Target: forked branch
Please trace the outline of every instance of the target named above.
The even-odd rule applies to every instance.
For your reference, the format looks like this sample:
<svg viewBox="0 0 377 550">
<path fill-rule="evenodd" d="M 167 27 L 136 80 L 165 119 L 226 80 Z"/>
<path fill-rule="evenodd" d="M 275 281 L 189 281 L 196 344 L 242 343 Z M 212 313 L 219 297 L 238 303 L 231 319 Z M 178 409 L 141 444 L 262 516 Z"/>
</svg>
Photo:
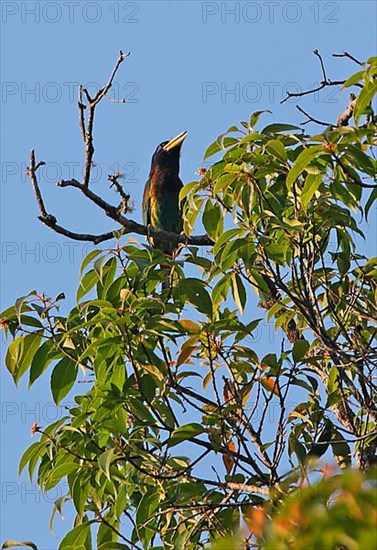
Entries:
<svg viewBox="0 0 377 550">
<path fill-rule="evenodd" d="M 313 52 L 319 60 L 322 74 L 322 79 L 317 87 L 300 92 L 291 92 L 287 91 L 287 95 L 280 103 L 284 103 L 292 98 L 298 98 L 318 92 L 327 87 L 338 86 L 343 85 L 347 80 L 332 80 L 328 78 L 323 58 L 316 48 Z M 348 105 L 344 111 L 338 115 L 337 119 L 335 124 L 330 123 L 319 120 L 307 113 L 304 109 L 299 106 L 296 106 L 298 110 L 304 114 L 308 119 L 301 123 L 303 125 L 313 122 L 320 125 L 328 127 L 335 126 L 347 126 L 352 116 L 356 100 L 356 94 L 351 93 Z M 340 54 L 333 54 L 333 57 L 345 57 L 350 59 L 363 67 L 363 63 L 358 60 L 346 51 Z M 355 83 L 354 85 L 360 88 L 364 87 L 359 83 Z"/>
<path fill-rule="evenodd" d="M 30 163 L 27 169 L 27 174 L 30 178 L 40 214 L 39 217 L 40 221 L 57 233 L 74 240 L 93 242 L 95 244 L 121 236 L 128 233 L 134 233 L 145 236 L 158 237 L 159 240 L 201 246 L 209 246 L 213 244 L 207 235 L 202 235 L 189 237 L 147 227 L 125 217 L 126 214 L 132 212 L 131 197 L 124 190 L 118 179 L 123 176 L 120 173 L 109 175 L 108 179 L 121 197 L 120 203 L 116 206 L 109 203 L 89 188 L 94 151 L 93 138 L 95 109 L 102 99 L 108 99 L 108 93 L 112 86 L 117 72 L 122 62 L 130 54 L 120 51 L 118 58 L 107 83 L 92 97 L 86 88 L 80 86 L 78 106 L 79 112 L 79 127 L 85 146 L 85 158 L 82 182 L 75 179 L 58 181 L 57 186 L 62 187 L 73 187 L 79 190 L 87 199 L 98 207 L 109 217 L 118 224 L 117 228 L 103 234 L 94 234 L 76 233 L 58 224 L 56 217 L 47 211 L 38 182 L 37 173 L 39 167 L 46 163 L 42 161 L 36 162 L 34 149 L 31 150 Z"/>
</svg>

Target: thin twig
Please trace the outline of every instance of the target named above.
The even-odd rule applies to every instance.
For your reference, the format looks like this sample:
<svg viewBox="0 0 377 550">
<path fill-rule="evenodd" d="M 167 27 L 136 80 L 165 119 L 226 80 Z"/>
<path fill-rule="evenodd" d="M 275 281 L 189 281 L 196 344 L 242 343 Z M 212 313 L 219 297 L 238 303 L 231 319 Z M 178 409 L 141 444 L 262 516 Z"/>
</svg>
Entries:
<svg viewBox="0 0 377 550">
<path fill-rule="evenodd" d="M 30 164 L 27 169 L 27 175 L 30 177 L 32 184 L 38 207 L 42 218 L 49 219 L 52 223 L 57 220 L 48 214 L 45 207 L 38 183 L 36 173 L 39 167 L 45 164 L 45 161 L 40 161 L 36 165 L 35 158 L 35 152 L 32 148 L 30 156 Z"/>
<path fill-rule="evenodd" d="M 65 236 L 70 239 L 78 241 L 91 242 L 94 244 L 98 244 L 105 241 L 117 238 L 124 233 L 123 228 L 119 228 L 119 230 L 110 231 L 99 235 L 75 233 L 57 224 L 54 216 L 48 215 L 48 217 L 39 216 L 38 219 L 48 227 L 57 233 Z"/>
<path fill-rule="evenodd" d="M 112 85 L 116 74 L 123 60 L 131 54 L 129 53 L 125 54 L 120 50 L 116 64 L 106 85 L 99 90 L 93 99 L 86 88 L 80 89 L 80 98 L 83 92 L 88 102 L 89 110 L 87 124 L 87 128 L 84 133 L 85 149 L 85 161 L 83 181 L 83 185 L 87 187 L 89 186 L 93 157 L 94 153 L 93 136 L 94 120 L 95 108 L 100 101 L 106 96 Z M 83 115 L 84 107 L 81 100 L 79 101 L 80 119 L 80 123 L 81 131 L 83 131 L 84 125 L 83 120 L 84 114 Z"/>
<path fill-rule="evenodd" d="M 312 94 L 316 92 L 320 91 L 326 87 L 331 86 L 339 86 L 343 85 L 346 81 L 347 80 L 339 80 L 335 81 L 330 81 L 322 82 L 315 88 L 301 92 L 291 92 L 287 91 L 287 96 L 279 103 L 283 104 L 291 98 L 296 97 L 302 97 L 306 95 Z M 361 83 L 358 87 L 362 87 Z M 358 84 L 354 85 L 358 86 Z"/>
<path fill-rule="evenodd" d="M 109 528 L 119 537 L 132 547 L 133 549 L 137 550 L 141 550 L 141 547 L 140 547 L 135 544 L 129 539 L 126 537 L 119 531 L 109 522 L 105 519 L 99 510 L 97 512 L 98 518 L 99 516 L 99 521 L 106 525 Z"/>
<path fill-rule="evenodd" d="M 85 104 L 83 102 L 83 88 L 81 84 L 79 87 L 79 98 L 78 102 L 79 112 L 79 122 L 80 130 L 82 137 L 83 141 L 85 142 L 86 131 L 85 126 L 85 116 L 84 112 L 86 108 Z"/>
<path fill-rule="evenodd" d="M 97 103 L 104 97 L 106 96 L 112 85 L 116 74 L 120 66 L 124 59 L 130 55 L 130 52 L 124 53 L 120 50 L 118 58 L 115 66 L 110 77 L 108 82 L 107 83 L 102 89 L 98 91 L 94 99 L 94 102 Z"/>
<path fill-rule="evenodd" d="M 124 175 L 120 173 L 117 173 L 113 175 L 108 175 L 108 179 L 111 183 L 110 187 L 115 187 L 117 191 L 121 196 L 124 200 L 129 201 L 130 199 L 130 195 L 125 192 L 122 185 L 118 182 L 118 179 L 124 177 Z"/>
<path fill-rule="evenodd" d="M 313 52 L 319 59 L 320 61 L 323 77 L 323 82 L 325 82 L 327 83 L 328 81 L 325 68 L 322 57 L 318 50 L 319 49 L 314 49 Z"/>
<path fill-rule="evenodd" d="M 343 52 L 339 54 L 332 54 L 333 57 L 338 57 L 336 58 L 345 57 L 350 59 L 359 65 L 363 67 L 364 65 L 362 62 L 357 59 L 352 55 L 347 52 Z"/>
<path fill-rule="evenodd" d="M 299 123 L 302 125 L 308 124 L 309 122 L 313 122 L 320 125 L 328 127 L 333 125 L 330 123 L 321 121 L 317 119 L 316 119 L 310 115 L 303 109 L 298 105 L 296 105 L 296 108 L 305 115 L 308 119 L 309 120 Z"/>
<path fill-rule="evenodd" d="M 291 92 L 287 91 L 287 96 L 279 103 L 283 104 L 291 98 L 298 97 L 302 97 L 308 95 L 313 94 L 322 90 L 327 87 L 340 86 L 344 84 L 347 80 L 332 80 L 328 78 L 326 72 L 324 63 L 321 55 L 316 48 L 313 52 L 318 58 L 320 62 L 322 73 L 323 78 L 317 87 L 312 89 L 301 92 Z M 343 56 L 349 57 L 355 61 L 362 65 L 363 64 L 359 62 L 349 54 Z M 359 83 L 355 83 L 354 85 L 360 88 L 364 87 Z M 332 54 L 336 57 L 342 56 L 344 55 L 340 55 Z"/>
</svg>

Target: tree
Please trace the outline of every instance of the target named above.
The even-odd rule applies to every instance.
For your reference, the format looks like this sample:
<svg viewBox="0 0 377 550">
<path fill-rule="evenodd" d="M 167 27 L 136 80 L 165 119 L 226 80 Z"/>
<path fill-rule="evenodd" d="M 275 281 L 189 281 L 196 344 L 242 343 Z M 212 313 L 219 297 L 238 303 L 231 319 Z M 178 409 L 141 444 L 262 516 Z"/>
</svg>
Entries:
<svg viewBox="0 0 377 550">
<path fill-rule="evenodd" d="M 90 188 L 90 174 L 94 153 L 94 110 L 106 95 L 125 56 L 122 51 L 108 83 L 93 97 L 80 88 L 80 124 L 86 153 L 83 180 L 60 181 L 60 187 L 74 186 L 120 226 L 104 235 L 76 234 L 61 226 L 45 207 L 37 177 L 39 165 L 32 150 L 29 171 L 43 224 L 69 237 L 98 243 L 113 239 L 109 248 L 93 250 L 82 263 L 75 305 L 66 317 L 58 312 L 63 293 L 54 299 L 33 291 L 2 313 L 2 327 L 13 336 L 6 355 L 6 366 L 16 383 L 28 372 L 30 385 L 51 369 L 51 393 L 57 404 L 74 388 L 75 404 L 62 419 L 48 426 L 33 425 L 33 432 L 41 435 L 21 456 L 20 471 L 27 466 L 31 477 L 36 473 L 40 490 L 48 490 L 67 477 L 69 492 L 55 503 L 55 513 L 71 500 L 77 513 L 74 526 L 61 542 L 59 549 L 78 548 L 201 548 L 212 542 L 214 548 L 289 548 L 309 548 L 319 540 L 326 540 L 330 548 L 373 548 L 373 505 L 376 495 L 371 482 L 377 442 L 375 391 L 377 294 L 377 259 L 361 254 L 356 237 L 364 237 L 360 220 L 367 221 L 377 196 L 376 163 L 371 147 L 375 144 L 375 118 L 371 105 L 376 89 L 377 57 L 359 63 L 359 71 L 343 82 L 328 80 L 321 55 L 316 51 L 324 74 L 320 88 L 338 84 L 359 89 L 335 124 L 324 123 L 303 111 L 308 121 L 324 125 L 322 132 L 311 135 L 291 124 L 262 124 L 263 111 L 258 111 L 238 127 L 232 126 L 208 148 L 203 158 L 219 157 L 210 167 L 200 169 L 200 180 L 188 183 L 181 192 L 186 236 L 150 230 L 152 235 L 182 243 L 179 257 L 172 259 L 143 243 L 120 241 L 130 231 L 145 236 L 149 229 L 128 219 L 130 198 L 119 181 L 122 174 L 108 176 L 122 199 L 118 206 L 110 205 Z M 274 324 L 276 346 L 261 355 L 252 339 L 265 317 Z M 81 394 L 74 382 L 84 375 L 91 381 L 90 390 Z M 167 272 L 159 264 L 170 265 L 170 286 L 160 289 Z M 199 216 L 206 234 L 191 236 Z M 319 462 L 321 456 L 332 466 Z"/>
</svg>

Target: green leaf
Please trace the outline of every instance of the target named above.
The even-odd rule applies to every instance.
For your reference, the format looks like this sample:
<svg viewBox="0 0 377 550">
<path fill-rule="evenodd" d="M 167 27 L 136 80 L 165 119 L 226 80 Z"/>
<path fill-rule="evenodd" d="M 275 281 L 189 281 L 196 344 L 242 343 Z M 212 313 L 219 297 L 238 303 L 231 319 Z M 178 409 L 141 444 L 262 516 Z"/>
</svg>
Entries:
<svg viewBox="0 0 377 550">
<path fill-rule="evenodd" d="M 328 377 L 327 384 L 328 393 L 330 394 L 337 390 L 339 385 L 339 372 L 336 366 L 334 365 L 333 365 L 330 370 Z"/>
<path fill-rule="evenodd" d="M 187 362 L 187 361 L 194 351 L 198 349 L 197 346 L 191 346 L 187 345 L 183 347 L 182 348 L 178 356 L 176 365 L 178 367 Z"/>
<path fill-rule="evenodd" d="M 322 155 L 326 153 L 327 154 L 322 145 L 315 145 L 303 150 L 298 156 L 293 166 L 289 172 L 286 179 L 286 183 L 288 190 L 291 190 L 293 184 L 299 176 L 315 158 Z"/>
<path fill-rule="evenodd" d="M 29 367 L 34 356 L 39 346 L 42 337 L 43 331 L 38 331 L 25 336 L 23 335 L 17 338 L 9 345 L 5 361 L 8 370 L 12 375 L 17 386 L 19 380 Z"/>
<path fill-rule="evenodd" d="M 374 97 L 377 92 L 377 79 L 367 81 L 361 91 L 357 97 L 355 105 L 353 114 L 355 122 L 357 126 L 361 115 L 364 114 L 367 108 L 371 103 Z"/>
<path fill-rule="evenodd" d="M 322 183 L 322 177 L 323 177 L 321 173 L 314 174 L 309 172 L 306 177 L 304 186 L 301 195 L 301 203 L 304 210 L 306 212 L 307 206 Z"/>
<path fill-rule="evenodd" d="M 239 143 L 239 141 L 237 138 L 233 137 L 229 137 L 225 134 L 223 134 L 218 137 L 219 146 L 220 145 L 222 149 L 222 150 L 226 149 L 233 145 L 235 145 Z"/>
<path fill-rule="evenodd" d="M 78 369 L 76 364 L 68 357 L 63 357 L 54 368 L 51 377 L 51 389 L 54 400 L 57 405 L 69 392 L 73 386 L 76 379 Z"/>
<path fill-rule="evenodd" d="M 302 464 L 305 462 L 306 454 L 306 450 L 303 444 L 296 438 L 295 434 L 291 433 L 291 435 L 289 439 L 289 452 L 290 454 L 295 453 L 300 464 Z"/>
<path fill-rule="evenodd" d="M 98 520 L 91 520 L 83 523 L 75 527 L 65 535 L 58 548 L 58 550 L 77 550 L 81 547 L 86 548 L 85 544 L 87 540 L 90 535 L 90 526 Z"/>
<path fill-rule="evenodd" d="M 27 463 L 35 456 L 39 456 L 41 451 L 44 449 L 45 445 L 43 442 L 37 441 L 27 448 L 20 459 L 18 471 L 18 472 L 20 476 L 22 472 Z"/>
<path fill-rule="evenodd" d="M 192 278 L 188 278 L 181 280 L 174 290 L 180 297 L 186 296 L 187 300 L 193 305 L 201 312 L 209 316 L 213 315 L 212 314 L 212 304 L 211 299 L 206 289 L 206 286 L 204 282 L 198 279 Z"/>
<path fill-rule="evenodd" d="M 169 439 L 168 444 L 169 447 L 172 447 L 180 443 L 205 432 L 203 426 L 197 423 L 189 423 L 191 424 L 186 424 L 179 427 L 174 430 Z"/>
<path fill-rule="evenodd" d="M 218 235 L 222 233 L 223 229 L 223 224 L 222 222 L 223 218 L 220 206 L 216 203 L 212 203 L 212 201 L 208 200 L 205 205 L 202 219 L 204 227 L 208 235 L 211 239 L 215 241 Z"/>
<path fill-rule="evenodd" d="M 333 435 L 333 439 L 337 442 L 331 442 L 332 452 L 333 450 L 334 456 L 336 461 L 340 467 L 344 468 L 351 465 L 351 450 L 349 445 L 342 434 L 338 431 L 334 429 Z"/>
<path fill-rule="evenodd" d="M 145 370 L 160 382 L 165 379 L 165 375 L 166 373 L 161 372 L 158 367 L 152 364 L 148 363 L 144 363 L 140 365 L 141 369 Z"/>
<path fill-rule="evenodd" d="M 216 260 L 221 264 L 221 268 L 223 272 L 230 268 L 232 268 L 237 261 L 240 257 L 240 249 L 245 247 L 246 243 L 244 237 L 239 239 L 235 239 L 229 242 L 224 247 L 221 251 L 220 257 L 216 256 Z"/>
<path fill-rule="evenodd" d="M 193 182 L 187 183 L 181 190 L 179 196 L 179 201 L 181 202 L 186 198 L 188 194 L 193 192 L 193 190 L 199 187 L 199 185 L 197 181 L 195 181 Z"/>
<path fill-rule="evenodd" d="M 362 148 L 349 143 L 341 148 L 345 154 L 343 158 L 347 158 L 349 163 L 355 168 L 369 175 L 373 178 L 376 178 L 377 170 L 376 162 L 360 149 Z M 345 173 L 347 168 L 347 164 L 344 169 Z"/>
<path fill-rule="evenodd" d="M 305 339 L 300 339 L 295 342 L 293 349 L 292 355 L 295 363 L 301 362 L 304 358 L 310 346 L 308 341 L 304 340 Z"/>
<path fill-rule="evenodd" d="M 237 126 L 233 125 L 227 129 L 226 134 L 237 132 L 239 132 L 239 130 Z"/>
<path fill-rule="evenodd" d="M 375 201 L 377 201 L 377 187 L 372 190 L 370 195 L 365 206 L 365 211 L 366 221 L 368 221 L 368 218 L 369 212 Z"/>
<path fill-rule="evenodd" d="M 28 294 L 17 299 L 15 303 L 15 309 L 16 315 L 19 320 L 19 321 L 21 325 L 21 313 L 24 311 L 30 311 L 30 306 L 26 303 L 25 302 L 28 297 L 37 295 L 37 292 L 35 290 L 28 292 Z"/>
<path fill-rule="evenodd" d="M 108 524 L 102 522 L 98 528 L 97 537 L 97 548 L 103 547 L 104 544 L 108 544 L 115 541 L 114 539 L 118 538 L 116 533 L 114 532 L 113 528 L 117 529 L 119 525 L 119 521 L 109 513 L 105 519 L 110 523 Z"/>
<path fill-rule="evenodd" d="M 103 453 L 99 456 L 98 461 L 100 467 L 105 474 L 108 479 L 110 480 L 110 474 L 109 469 L 115 452 L 115 448 L 111 448 Z"/>
<path fill-rule="evenodd" d="M 20 360 L 17 368 L 15 374 L 15 380 L 16 384 L 29 367 L 36 352 L 39 347 L 42 337 L 44 331 L 39 331 L 31 334 L 26 335 L 24 338 L 24 344 L 22 356 Z"/>
<path fill-rule="evenodd" d="M 203 157 L 203 161 L 217 153 L 222 150 L 221 146 L 220 145 L 217 140 L 211 144 L 206 150 Z"/>
<path fill-rule="evenodd" d="M 252 129 L 257 123 L 259 119 L 262 114 L 267 113 L 271 114 L 273 113 L 269 110 L 258 110 L 260 111 L 256 111 L 251 114 L 249 122 L 249 127 Z"/>
<path fill-rule="evenodd" d="M 274 260 L 277 263 L 281 265 L 285 265 L 288 251 L 289 247 L 288 243 L 280 244 L 276 242 L 272 242 L 266 245 L 266 249 L 270 258 Z"/>
<path fill-rule="evenodd" d="M 77 303 L 84 296 L 95 286 L 99 279 L 99 275 L 97 271 L 93 269 L 88 272 L 84 275 L 80 281 L 79 287 L 77 291 L 76 297 Z"/>
<path fill-rule="evenodd" d="M 137 525 L 141 525 L 145 523 L 155 512 L 158 509 L 160 501 L 160 494 L 155 487 L 150 486 L 147 492 L 143 496 L 140 501 L 137 508 L 136 516 L 135 520 Z M 144 548 L 150 548 L 150 545 L 148 544 L 150 537 L 153 533 L 152 531 L 151 534 L 144 533 L 143 541 L 144 543 Z"/>
<path fill-rule="evenodd" d="M 240 228 L 233 228 L 226 230 L 219 238 L 213 248 L 214 255 L 215 254 L 217 254 L 223 245 L 227 245 L 233 238 L 234 237 L 240 235 Z"/>
<path fill-rule="evenodd" d="M 24 337 L 20 336 L 11 342 L 11 343 L 8 347 L 7 353 L 5 359 L 5 363 L 8 370 L 12 375 L 13 379 L 19 360 L 22 355 L 24 342 Z"/>
<path fill-rule="evenodd" d="M 84 259 L 81 265 L 80 270 L 80 274 L 82 274 L 85 269 L 88 265 L 88 264 L 92 262 L 93 259 L 103 252 L 102 250 L 96 249 L 94 250 L 92 250 Z"/>
<path fill-rule="evenodd" d="M 45 482 L 44 487 L 45 491 L 52 489 L 56 484 L 60 482 L 61 479 L 65 477 L 69 474 L 76 471 L 80 468 L 80 464 L 73 462 L 66 462 L 61 464 L 60 464 L 52 469 L 51 473 Z"/>
<path fill-rule="evenodd" d="M 357 72 L 347 79 L 343 85 L 342 88 L 346 88 L 351 86 L 355 84 L 360 82 L 360 80 L 362 80 L 364 75 L 364 71 L 360 71 L 358 72 Z"/>
<path fill-rule="evenodd" d="M 70 499 L 67 495 L 63 495 L 54 501 L 53 509 L 50 518 L 49 525 L 49 529 L 52 533 L 53 531 L 53 526 L 54 518 L 57 512 L 58 512 L 62 519 L 64 519 L 63 512 L 63 505 Z"/>
<path fill-rule="evenodd" d="M 24 325 L 39 328 L 43 328 L 43 324 L 37 319 L 36 318 L 25 314 L 21 314 L 21 324 Z"/>
<path fill-rule="evenodd" d="M 134 398 L 129 400 L 129 406 L 131 410 L 135 415 L 138 420 L 147 425 L 151 425 L 151 426 L 155 424 L 155 420 L 153 416 L 146 406 L 142 402 L 139 398 Z"/>
<path fill-rule="evenodd" d="M 276 124 L 271 124 L 267 126 L 262 130 L 262 134 L 270 134 L 282 132 L 286 131 L 299 130 L 302 132 L 302 128 L 298 127 L 294 125 L 287 124 L 275 123 Z"/>
<path fill-rule="evenodd" d="M 280 140 L 270 140 L 265 146 L 268 151 L 274 156 L 285 163 L 286 161 L 287 163 L 287 152 L 283 144 Z"/>
<path fill-rule="evenodd" d="M 233 298 L 241 314 L 244 312 L 246 301 L 246 291 L 243 283 L 240 277 L 237 273 L 233 272 L 231 277 L 232 285 L 232 290 Z"/>
<path fill-rule="evenodd" d="M 262 142 L 267 138 L 262 134 L 257 132 L 253 132 L 253 133 L 246 134 L 240 141 L 240 145 L 245 145 L 243 144 L 251 143 L 255 141 L 262 141 Z"/>
<path fill-rule="evenodd" d="M 82 474 L 78 473 L 71 485 L 71 491 L 70 491 L 74 505 L 80 517 L 83 513 L 85 508 L 85 504 L 87 499 L 90 488 L 88 480 L 84 479 Z M 71 477 L 73 477 L 73 473 L 67 477 L 70 481 Z"/>
<path fill-rule="evenodd" d="M 221 191 L 224 193 L 226 189 L 228 189 L 231 184 L 238 178 L 237 174 L 231 173 L 225 173 L 218 177 L 217 179 L 214 186 L 213 192 L 214 196 L 218 195 Z"/>
<path fill-rule="evenodd" d="M 54 343 L 52 339 L 48 339 L 39 348 L 36 352 L 33 358 L 31 365 L 29 377 L 29 388 L 43 373 L 47 369 L 53 358 L 48 356 L 50 350 L 53 349 L 53 345 Z"/>
</svg>

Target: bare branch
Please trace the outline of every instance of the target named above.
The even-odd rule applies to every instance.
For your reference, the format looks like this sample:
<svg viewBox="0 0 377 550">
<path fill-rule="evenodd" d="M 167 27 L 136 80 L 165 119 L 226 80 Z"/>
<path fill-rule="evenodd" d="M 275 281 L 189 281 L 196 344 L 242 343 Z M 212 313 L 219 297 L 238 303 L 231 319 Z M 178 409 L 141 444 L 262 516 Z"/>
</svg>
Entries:
<svg viewBox="0 0 377 550">
<path fill-rule="evenodd" d="M 308 119 L 308 120 L 301 123 L 299 124 L 303 125 L 307 124 L 310 122 L 314 122 L 314 123 L 328 127 L 328 126 L 332 126 L 332 124 L 327 122 L 319 121 L 321 120 L 316 119 L 310 115 L 303 109 L 298 105 L 296 105 L 296 108 L 305 115 Z"/>
<path fill-rule="evenodd" d="M 124 53 L 120 50 L 118 58 L 115 66 L 110 77 L 108 82 L 107 83 L 102 89 L 98 91 L 93 101 L 95 105 L 96 104 L 104 97 L 106 96 L 111 87 L 113 83 L 113 81 L 121 63 L 122 63 L 124 59 L 130 55 L 130 52 Z"/>
<path fill-rule="evenodd" d="M 291 92 L 287 91 L 287 96 L 282 100 L 279 102 L 282 104 L 289 100 L 290 98 L 297 97 L 302 97 L 306 95 L 312 94 L 321 90 L 325 88 L 328 84 L 323 82 L 317 87 L 303 92 Z"/>
<path fill-rule="evenodd" d="M 32 184 L 38 207 L 40 212 L 43 219 L 49 219 L 52 224 L 56 219 L 48 214 L 45 207 L 38 183 L 36 173 L 39 167 L 46 163 L 43 161 L 39 161 L 36 165 L 35 158 L 35 152 L 32 148 L 30 155 L 30 164 L 27 168 L 27 174 L 31 179 Z"/>
<path fill-rule="evenodd" d="M 95 151 L 93 143 L 93 132 L 95 108 L 100 101 L 106 96 L 112 85 L 116 74 L 123 60 L 131 54 L 129 53 L 125 54 L 121 51 L 120 52 L 116 64 L 106 85 L 99 90 L 92 99 L 86 88 L 80 88 L 80 98 L 79 102 L 80 120 L 80 124 L 81 132 L 83 136 L 85 144 L 85 162 L 83 180 L 83 184 L 86 188 L 89 186 L 91 170 L 94 152 Z M 82 93 L 84 93 L 88 103 L 89 111 L 88 113 L 87 128 L 85 132 L 84 111 L 85 107 L 81 100 L 82 98 Z"/>
<path fill-rule="evenodd" d="M 124 177 L 124 175 L 120 173 L 117 173 L 113 175 L 108 175 L 108 179 L 111 183 L 110 187 L 115 187 L 116 191 L 121 195 L 121 201 L 118 207 L 118 211 L 123 214 L 127 214 L 132 212 L 134 208 L 133 203 L 129 194 L 125 192 L 123 186 L 119 183 L 118 179 Z"/>
<path fill-rule="evenodd" d="M 75 240 L 92 242 L 96 244 L 129 233 L 134 233 L 146 236 L 156 237 L 160 240 L 188 245 L 205 246 L 212 246 L 213 242 L 207 235 L 203 235 L 188 237 L 186 235 L 173 233 L 144 226 L 132 220 L 127 219 L 122 213 L 122 209 L 114 206 L 108 203 L 95 193 L 75 179 L 69 180 L 61 180 L 56 184 L 61 187 L 74 187 L 78 189 L 92 202 L 102 209 L 108 216 L 121 225 L 121 227 L 99 235 L 76 233 L 69 230 L 57 224 L 56 217 L 48 213 L 45 207 L 36 174 L 37 169 L 45 164 L 42 160 L 36 164 L 35 159 L 35 153 L 32 149 L 30 157 L 30 165 L 28 168 L 27 173 L 31 180 L 34 192 L 40 213 L 39 220 L 54 231 L 71 239 Z"/>
<path fill-rule="evenodd" d="M 344 57 L 348 58 L 350 59 L 359 65 L 363 67 L 364 64 L 353 56 L 347 52 L 343 52 L 339 54 L 332 54 L 333 57 L 339 57 L 337 58 Z"/>
<path fill-rule="evenodd" d="M 324 64 L 322 57 L 317 48 L 313 50 L 314 55 L 315 55 L 319 58 L 321 66 L 323 78 L 323 82 L 328 82 L 328 81 Z"/>
<path fill-rule="evenodd" d="M 131 232 L 146 236 L 154 236 L 161 240 L 172 242 L 176 244 L 180 243 L 201 246 L 211 246 L 214 242 L 206 235 L 189 237 L 147 227 L 128 219 L 124 215 L 132 210 L 130 203 L 130 196 L 124 191 L 122 185 L 117 181 L 121 174 L 117 174 L 107 177 L 121 196 L 121 203 L 117 206 L 112 205 L 89 189 L 89 185 L 94 152 L 93 138 L 94 116 L 96 106 L 102 99 L 106 97 L 113 83 L 116 74 L 123 60 L 131 54 L 120 51 L 118 58 L 108 81 L 92 98 L 87 89 L 80 86 L 78 96 L 79 118 L 80 131 L 85 143 L 85 162 L 82 183 L 75 179 L 58 181 L 57 185 L 61 187 L 74 187 L 79 190 L 92 202 L 102 209 L 108 217 L 120 224 L 120 228 L 98 235 L 73 232 L 66 228 L 57 224 L 56 218 L 47 212 L 37 180 L 36 171 L 45 162 L 41 161 L 36 165 L 34 149 L 31 151 L 30 164 L 27 173 L 31 179 L 34 192 L 40 213 L 39 219 L 52 230 L 71 239 L 96 243 L 102 242 Z M 88 117 L 85 121 L 85 112 L 88 107 Z M 84 97 L 89 105 L 84 104 Z"/>
<path fill-rule="evenodd" d="M 122 215 L 118 208 L 108 203 L 98 195 L 86 187 L 76 180 L 61 180 L 56 184 L 61 187 L 74 187 L 78 189 L 88 198 L 105 212 L 107 216 L 113 219 L 122 225 L 124 233 L 135 233 L 146 236 L 155 237 L 162 240 L 170 242 L 203 246 L 209 246 L 213 245 L 213 241 L 206 235 L 189 237 L 145 226 L 127 218 Z"/>
<path fill-rule="evenodd" d="M 356 95 L 351 92 L 349 102 L 345 111 L 339 114 L 336 121 L 335 126 L 339 127 L 342 126 L 347 126 L 351 117 L 352 117 L 355 104 L 356 100 Z M 335 125 L 328 122 L 321 121 L 315 118 L 310 115 L 302 108 L 298 105 L 295 107 L 306 116 L 308 120 L 301 123 L 301 125 L 309 124 L 307 123 L 312 122 L 327 127 Z"/>
<path fill-rule="evenodd" d="M 85 137 L 86 133 L 85 126 L 85 117 L 84 112 L 86 108 L 85 104 L 83 102 L 83 88 L 80 84 L 79 89 L 79 98 L 78 102 L 79 112 L 79 118 L 80 130 L 84 143 L 85 141 Z"/>
<path fill-rule="evenodd" d="M 105 233 L 99 235 L 75 233 L 57 224 L 54 216 L 49 215 L 48 217 L 39 216 L 38 219 L 48 227 L 57 233 L 65 236 L 70 239 L 79 241 L 92 242 L 96 244 L 119 237 L 123 234 L 123 230 L 121 227 L 118 232 L 116 230 Z"/>
<path fill-rule="evenodd" d="M 291 98 L 297 97 L 301 97 L 315 93 L 320 91 L 327 87 L 336 86 L 340 86 L 344 84 L 347 80 L 332 80 L 328 78 L 326 72 L 323 60 L 321 55 L 316 48 L 313 52 L 318 58 L 320 62 L 322 73 L 322 80 L 317 87 L 312 89 L 301 92 L 291 92 L 287 91 L 287 96 L 279 103 L 283 104 Z M 359 83 L 355 83 L 354 85 L 361 88 L 364 87 Z M 348 54 L 347 56 L 357 62 L 353 57 Z M 342 55 L 332 54 L 336 57 L 344 56 Z"/>
</svg>

